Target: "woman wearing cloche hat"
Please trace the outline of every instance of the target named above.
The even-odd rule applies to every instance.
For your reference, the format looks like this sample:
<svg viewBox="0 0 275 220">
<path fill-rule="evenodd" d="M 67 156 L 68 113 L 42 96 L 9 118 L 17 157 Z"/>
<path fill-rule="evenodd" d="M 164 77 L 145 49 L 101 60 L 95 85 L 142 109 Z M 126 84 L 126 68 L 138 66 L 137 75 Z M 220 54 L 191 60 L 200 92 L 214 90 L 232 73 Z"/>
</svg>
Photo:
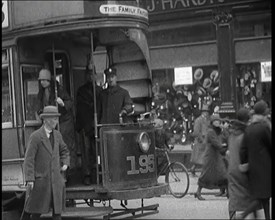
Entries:
<svg viewBox="0 0 275 220">
<path fill-rule="evenodd" d="M 222 148 L 222 135 L 221 137 L 222 132 L 220 124 L 221 122 L 219 115 L 211 115 L 210 120 L 210 125 L 207 132 L 205 142 L 206 143 L 204 155 L 204 161 L 201 174 L 198 180 L 198 185 L 197 192 L 193 195 L 200 200 L 205 200 L 201 195 L 202 188 L 213 189 L 219 189 L 227 187 L 227 173 L 224 161 L 220 152 Z"/>
</svg>

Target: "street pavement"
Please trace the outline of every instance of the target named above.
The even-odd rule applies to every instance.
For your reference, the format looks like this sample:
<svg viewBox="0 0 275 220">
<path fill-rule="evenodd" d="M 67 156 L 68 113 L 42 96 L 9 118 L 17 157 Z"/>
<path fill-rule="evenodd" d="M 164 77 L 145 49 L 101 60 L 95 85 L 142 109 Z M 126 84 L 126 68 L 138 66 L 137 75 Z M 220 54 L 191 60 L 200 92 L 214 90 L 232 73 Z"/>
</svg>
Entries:
<svg viewBox="0 0 275 220">
<path fill-rule="evenodd" d="M 203 189 L 202 192 L 202 196 L 207 200 L 201 201 L 193 197 L 197 189 L 197 183 L 199 171 L 195 177 L 190 174 L 190 186 L 187 195 L 181 199 L 175 198 L 171 195 L 166 195 L 149 199 L 144 199 L 144 206 L 159 204 L 158 213 L 141 217 L 138 219 L 229 219 L 228 210 L 228 199 L 225 197 L 216 197 L 215 194 L 220 193 L 218 189 L 213 190 Z M 141 203 L 141 200 L 129 200 L 127 205 L 127 209 L 140 207 Z M 120 201 L 115 200 L 110 203 L 114 209 L 121 209 Z M 263 211 L 261 209 L 259 212 L 259 219 L 264 219 Z M 121 216 L 114 218 L 117 219 L 122 218 L 127 216 Z M 131 213 L 130 215 L 126 215 L 130 218 L 132 217 Z M 140 212 L 136 212 L 136 215 L 142 213 Z"/>
</svg>

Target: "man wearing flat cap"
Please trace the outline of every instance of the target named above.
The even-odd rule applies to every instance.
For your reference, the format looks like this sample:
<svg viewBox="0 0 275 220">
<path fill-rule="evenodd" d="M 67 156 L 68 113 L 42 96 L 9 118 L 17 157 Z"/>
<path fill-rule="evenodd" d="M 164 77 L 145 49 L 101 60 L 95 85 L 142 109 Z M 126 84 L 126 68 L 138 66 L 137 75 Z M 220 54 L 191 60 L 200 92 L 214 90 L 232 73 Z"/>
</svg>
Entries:
<svg viewBox="0 0 275 220">
<path fill-rule="evenodd" d="M 240 218 L 243 219 L 250 213 L 257 209 L 260 204 L 264 208 L 265 219 L 270 219 L 270 206 L 269 204 L 271 195 L 271 189 L 272 173 L 271 166 L 272 168 L 271 150 L 272 146 L 271 141 L 271 124 L 266 116 L 268 112 L 268 107 L 265 101 L 261 100 L 256 103 L 253 108 L 254 112 L 250 124 L 246 129 L 244 135 L 242 145 L 240 149 L 240 162 L 241 160 L 240 170 L 243 172 L 247 172 L 249 181 L 249 190 L 252 197 L 255 201 L 249 204 L 249 205 Z"/>
<path fill-rule="evenodd" d="M 120 87 L 117 83 L 117 75 L 116 70 L 114 67 L 110 67 L 104 71 L 107 81 L 108 85 L 107 89 L 102 91 L 101 96 L 101 116 L 100 123 L 103 124 L 109 124 L 120 123 L 119 119 L 120 115 L 125 116 L 133 111 L 133 106 L 132 108 L 133 103 L 131 99 L 128 91 Z"/>
<path fill-rule="evenodd" d="M 61 213 L 65 206 L 65 180 L 61 173 L 66 171 L 69 165 L 70 158 L 68 149 L 59 131 L 55 130 L 60 115 L 56 106 L 46 106 L 40 116 L 43 121 L 42 127 L 32 133 L 29 139 L 25 155 L 24 168 L 24 172 L 26 183 L 31 190 L 28 200 L 26 201 L 25 210 L 26 214 L 24 219 L 29 219 L 30 214 L 32 219 L 40 219 L 41 214 L 50 212 L 51 207 L 53 211 L 52 215 L 55 220 L 61 219 Z"/>
</svg>

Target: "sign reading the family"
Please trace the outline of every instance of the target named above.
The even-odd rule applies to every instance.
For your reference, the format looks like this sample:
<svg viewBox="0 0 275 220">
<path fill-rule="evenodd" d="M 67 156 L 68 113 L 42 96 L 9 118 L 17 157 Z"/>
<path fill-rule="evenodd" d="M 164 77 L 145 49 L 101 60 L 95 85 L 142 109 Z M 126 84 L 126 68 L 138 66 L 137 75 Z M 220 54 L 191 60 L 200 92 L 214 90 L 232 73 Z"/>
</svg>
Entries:
<svg viewBox="0 0 275 220">
<path fill-rule="evenodd" d="M 4 0 L 5 1 L 2 0 L 2 28 L 4 28 L 8 27 L 9 23 L 8 18 L 8 7 L 7 3 L 8 4 L 7 0 L 6 1 Z"/>
<path fill-rule="evenodd" d="M 138 7 L 132 6 L 122 5 L 112 4 L 114 5 L 107 4 L 109 5 L 101 5 L 99 9 L 100 13 L 104 14 L 113 15 L 128 15 L 141 17 L 147 19 L 148 19 L 148 12 L 144 9 Z"/>
</svg>

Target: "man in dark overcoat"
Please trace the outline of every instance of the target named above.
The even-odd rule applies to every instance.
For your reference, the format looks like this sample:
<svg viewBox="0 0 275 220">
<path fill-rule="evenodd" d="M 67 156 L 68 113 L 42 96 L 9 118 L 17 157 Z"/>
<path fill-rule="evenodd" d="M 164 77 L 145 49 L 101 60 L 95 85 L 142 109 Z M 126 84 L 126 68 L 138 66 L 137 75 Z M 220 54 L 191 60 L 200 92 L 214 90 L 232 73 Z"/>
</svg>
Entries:
<svg viewBox="0 0 275 220">
<path fill-rule="evenodd" d="M 68 149 L 64 141 L 60 132 L 54 129 L 58 122 L 59 113 L 57 107 L 53 106 L 46 106 L 40 116 L 43 121 L 42 127 L 31 134 L 26 151 L 24 165 L 24 174 L 27 185 L 31 188 L 31 192 L 25 206 L 25 210 L 27 213 L 31 213 L 32 219 L 40 219 L 41 214 L 50 212 L 51 207 L 53 210 L 53 219 L 61 219 L 61 213 L 65 205 L 65 180 L 61 173 L 66 171 L 69 165 L 70 158 Z"/>
<path fill-rule="evenodd" d="M 100 122 L 102 124 L 110 124 L 119 123 L 119 115 L 125 116 L 133 111 L 133 103 L 131 99 L 128 91 L 120 87 L 117 83 L 117 76 L 116 69 L 113 67 L 105 70 L 104 72 L 106 76 L 108 85 L 107 89 L 102 91 L 101 100 L 101 110 L 102 112 Z"/>
<path fill-rule="evenodd" d="M 240 156 L 241 164 L 240 169 L 245 172 L 243 164 L 249 164 L 245 167 L 248 167 L 247 171 L 249 183 L 249 188 L 251 195 L 255 200 L 255 202 L 250 204 L 244 212 L 241 218 L 244 218 L 250 213 L 255 210 L 260 203 L 264 209 L 265 217 L 266 219 L 270 219 L 269 201 L 271 196 L 271 153 L 271 124 L 266 116 L 268 112 L 268 108 L 266 103 L 262 100 L 257 102 L 254 106 L 254 115 L 252 116 L 251 123 L 247 128 L 244 134 L 243 141 L 240 151 Z"/>
<path fill-rule="evenodd" d="M 95 127 L 94 112 L 95 105 L 94 101 L 94 97 L 93 78 L 96 76 L 95 69 L 89 70 L 87 67 L 86 72 L 86 80 L 88 81 L 77 90 L 77 103 L 76 126 L 76 130 L 80 133 L 80 137 L 83 141 L 81 147 L 81 152 L 83 175 L 83 182 L 86 186 L 96 182 L 96 152 L 94 132 Z M 99 96 L 102 90 L 101 87 L 96 85 L 95 89 L 96 93 L 96 107 L 100 106 L 99 100 Z M 97 110 L 98 113 L 98 107 Z"/>
</svg>

